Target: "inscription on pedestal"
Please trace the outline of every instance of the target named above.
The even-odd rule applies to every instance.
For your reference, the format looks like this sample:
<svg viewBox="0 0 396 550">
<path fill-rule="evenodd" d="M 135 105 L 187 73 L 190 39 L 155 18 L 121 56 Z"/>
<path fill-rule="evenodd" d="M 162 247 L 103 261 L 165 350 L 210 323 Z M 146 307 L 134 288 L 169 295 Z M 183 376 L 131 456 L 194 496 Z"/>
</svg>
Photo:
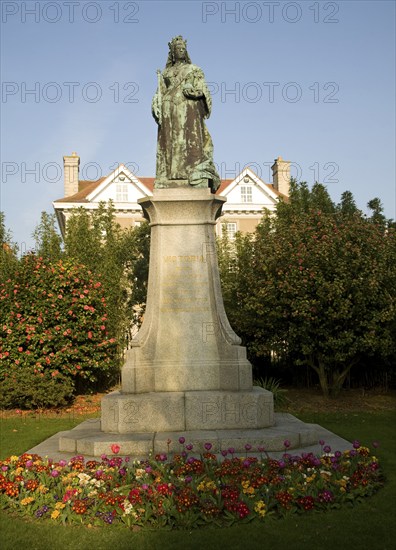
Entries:
<svg viewBox="0 0 396 550">
<path fill-rule="evenodd" d="M 222 401 L 218 400 L 217 402 L 210 401 L 202 403 L 201 415 L 202 423 L 205 424 L 231 423 L 240 424 L 253 423 L 257 421 L 260 421 L 264 414 L 263 406 L 254 402 L 243 403 Z"/>
<path fill-rule="evenodd" d="M 202 254 L 194 254 L 190 255 L 163 255 L 164 269 L 160 308 L 160 312 L 189 312 L 196 313 L 207 312 L 210 310 L 209 299 L 207 289 L 208 282 L 206 272 L 206 257 Z"/>
<path fill-rule="evenodd" d="M 261 388 L 257 388 L 251 392 L 194 392 L 186 393 L 186 428 L 192 430 L 199 429 L 258 429 L 264 427 L 273 425 L 273 407 L 272 394 Z"/>
</svg>

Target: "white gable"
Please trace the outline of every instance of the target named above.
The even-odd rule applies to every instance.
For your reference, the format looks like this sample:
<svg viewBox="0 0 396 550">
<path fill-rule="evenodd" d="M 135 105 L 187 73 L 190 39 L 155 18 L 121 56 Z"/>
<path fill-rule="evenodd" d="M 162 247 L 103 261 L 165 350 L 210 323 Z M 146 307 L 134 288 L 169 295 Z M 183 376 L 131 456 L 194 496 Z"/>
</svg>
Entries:
<svg viewBox="0 0 396 550">
<path fill-rule="evenodd" d="M 234 181 L 229 184 L 222 194 L 227 198 L 227 202 L 223 208 L 223 212 L 232 211 L 262 211 L 263 207 L 273 211 L 278 200 L 276 193 L 251 170 L 247 167 Z"/>
<path fill-rule="evenodd" d="M 113 172 L 96 188 L 87 196 L 87 201 L 95 203 L 112 200 L 116 206 L 122 206 L 123 203 L 132 203 L 137 205 L 137 199 L 149 196 L 153 193 L 127 168 L 122 164 Z"/>
</svg>

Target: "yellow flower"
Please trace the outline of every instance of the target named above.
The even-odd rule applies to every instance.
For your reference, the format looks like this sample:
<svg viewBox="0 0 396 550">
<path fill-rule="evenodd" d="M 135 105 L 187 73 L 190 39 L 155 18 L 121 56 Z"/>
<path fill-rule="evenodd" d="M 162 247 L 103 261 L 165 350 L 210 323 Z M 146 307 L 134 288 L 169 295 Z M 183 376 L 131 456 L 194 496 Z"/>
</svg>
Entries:
<svg viewBox="0 0 396 550">
<path fill-rule="evenodd" d="M 55 509 L 58 510 L 65 508 L 66 504 L 65 506 L 65 503 L 59 502 L 57 504 L 56 502 Z"/>
<path fill-rule="evenodd" d="M 47 487 L 42 484 L 40 484 L 38 488 L 38 491 L 43 494 L 47 493 L 50 490 Z"/>
<path fill-rule="evenodd" d="M 23 468 L 22 467 L 18 467 L 17 469 L 16 467 L 15 474 L 18 475 L 23 471 Z"/>
<path fill-rule="evenodd" d="M 60 513 L 60 511 L 58 510 L 54 510 L 51 515 L 51 519 L 57 519 L 59 517 Z"/>
<path fill-rule="evenodd" d="M 32 497 L 27 497 L 21 500 L 21 504 L 24 506 L 28 505 L 33 502 L 34 502 L 35 499 Z"/>
<path fill-rule="evenodd" d="M 16 462 L 19 458 L 18 456 L 14 455 L 13 454 L 10 458 L 10 462 Z"/>
<path fill-rule="evenodd" d="M 200 492 L 205 490 L 205 485 L 203 481 L 201 481 L 197 487 L 197 490 L 200 491 Z"/>
<path fill-rule="evenodd" d="M 201 483 L 197 486 L 197 490 L 202 492 L 207 491 L 215 490 L 217 489 L 216 484 L 214 481 L 210 480 L 204 480 L 200 482 Z"/>
<path fill-rule="evenodd" d="M 259 515 L 260 517 L 264 517 L 266 513 L 266 504 L 261 500 L 255 504 L 254 509 Z"/>
</svg>

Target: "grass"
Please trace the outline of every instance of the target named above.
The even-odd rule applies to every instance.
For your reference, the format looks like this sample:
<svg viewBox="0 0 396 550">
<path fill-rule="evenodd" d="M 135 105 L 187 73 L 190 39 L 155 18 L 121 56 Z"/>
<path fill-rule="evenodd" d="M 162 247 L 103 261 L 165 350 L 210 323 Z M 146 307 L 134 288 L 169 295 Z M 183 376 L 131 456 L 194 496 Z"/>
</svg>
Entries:
<svg viewBox="0 0 396 550">
<path fill-rule="evenodd" d="M 223 546 L 230 550 L 242 548 L 250 549 L 270 547 L 276 550 L 288 549 L 293 550 L 305 549 L 310 545 L 324 550 L 347 546 L 375 550 L 393 550 L 396 538 L 395 515 L 396 463 L 395 412 L 363 413 L 302 413 L 298 415 L 304 421 L 318 423 L 349 440 L 359 439 L 364 444 L 371 445 L 372 441 L 379 441 L 380 445 L 376 452 L 387 478 L 386 486 L 371 498 L 352 507 L 327 512 L 302 515 L 292 515 L 281 521 L 270 521 L 240 525 L 226 529 L 205 529 L 190 531 L 141 530 L 133 531 L 112 526 L 96 528 L 54 526 L 48 521 L 40 523 L 34 521 L 28 522 L 4 512 L 0 513 L 1 550 L 6 550 L 20 546 L 26 546 L 31 550 L 84 549 L 94 547 L 98 550 L 115 547 L 119 550 L 130 548 L 147 549 L 192 549 L 204 547 L 208 550 Z M 37 418 L 5 418 L 1 419 L 2 457 L 11 454 L 19 454 L 57 431 L 70 428 L 81 421 L 82 417 L 61 419 L 43 417 Z"/>
<path fill-rule="evenodd" d="M 44 413 L 39 413 L 26 416 L 16 416 L 8 418 L 0 417 L 0 458 L 2 459 L 12 455 L 19 455 L 35 446 L 57 432 L 71 429 L 87 418 L 87 416 L 78 416 L 71 414 L 68 416 L 50 417 Z"/>
</svg>

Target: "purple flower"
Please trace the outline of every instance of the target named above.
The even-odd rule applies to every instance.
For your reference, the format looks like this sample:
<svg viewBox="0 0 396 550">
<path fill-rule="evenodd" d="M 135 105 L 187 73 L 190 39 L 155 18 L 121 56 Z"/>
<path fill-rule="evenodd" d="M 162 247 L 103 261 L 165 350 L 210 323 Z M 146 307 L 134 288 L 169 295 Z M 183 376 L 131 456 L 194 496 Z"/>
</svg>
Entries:
<svg viewBox="0 0 396 550">
<path fill-rule="evenodd" d="M 148 484 L 142 484 L 142 488 L 144 491 L 148 490 L 149 486 Z"/>
<path fill-rule="evenodd" d="M 182 435 L 180 438 L 179 436 L 179 443 L 183 445 L 185 443 L 185 439 Z"/>
<path fill-rule="evenodd" d="M 8 470 L 8 466 L 4 465 L 1 467 L 2 471 L 6 472 Z"/>
<path fill-rule="evenodd" d="M 232 456 L 235 452 L 235 448 L 231 447 L 228 449 L 228 451 Z"/>
<path fill-rule="evenodd" d="M 353 447 L 354 449 L 358 449 L 361 446 L 359 441 L 358 440 L 354 440 L 356 441 L 353 441 Z"/>
<path fill-rule="evenodd" d="M 62 459 L 59 462 L 59 466 L 61 467 L 65 467 L 67 465 L 67 461 Z"/>
<path fill-rule="evenodd" d="M 131 462 L 130 461 L 130 457 L 128 456 L 129 457 L 125 457 L 124 461 L 127 463 Z"/>
<path fill-rule="evenodd" d="M 182 457 L 185 458 L 187 457 L 187 452 L 183 450 L 181 454 Z"/>
<path fill-rule="evenodd" d="M 325 445 L 327 446 L 324 446 L 323 451 L 326 453 L 330 453 L 331 451 L 331 447 L 329 445 Z"/>
<path fill-rule="evenodd" d="M 26 468 L 28 468 L 32 467 L 33 463 L 33 462 L 32 460 L 28 460 L 26 463 Z"/>
<path fill-rule="evenodd" d="M 102 454 L 101 456 L 101 460 L 103 461 L 107 460 L 107 455 L 106 454 Z"/>
<path fill-rule="evenodd" d="M 249 468 L 251 463 L 249 459 L 245 459 L 242 464 L 244 468 Z"/>
<path fill-rule="evenodd" d="M 320 440 L 319 441 L 319 445 L 323 446 L 325 443 L 326 442 L 322 439 Z"/>
<path fill-rule="evenodd" d="M 152 472 L 152 468 L 151 466 L 147 466 L 145 469 L 145 472 L 149 474 L 150 473 Z"/>
<path fill-rule="evenodd" d="M 187 459 L 187 463 L 189 464 L 193 464 L 195 462 L 195 458 L 194 457 L 190 457 Z"/>
<path fill-rule="evenodd" d="M 349 453 L 350 457 L 355 457 L 357 455 L 357 451 L 354 449 L 352 449 Z"/>
<path fill-rule="evenodd" d="M 55 478 L 59 476 L 59 471 L 55 469 L 53 471 L 52 469 L 50 476 L 51 474 L 51 477 Z"/>
<path fill-rule="evenodd" d="M 158 457 L 158 460 L 161 462 L 165 462 L 167 459 L 167 455 L 165 453 L 161 453 Z"/>
<path fill-rule="evenodd" d="M 212 444 L 209 442 L 208 442 L 204 444 L 205 449 L 208 451 L 210 451 L 212 447 Z"/>
<path fill-rule="evenodd" d="M 278 462 L 279 469 L 280 468 L 282 469 L 285 468 L 286 465 L 284 461 L 282 460 L 281 460 L 279 461 Z"/>
<path fill-rule="evenodd" d="M 223 457 L 226 457 L 228 453 L 228 451 L 226 450 L 222 450 L 221 453 Z"/>
<path fill-rule="evenodd" d="M 119 474 L 122 476 L 126 475 L 126 469 L 124 468 L 120 468 L 119 470 Z"/>
<path fill-rule="evenodd" d="M 185 479 L 185 483 L 190 483 L 192 481 L 192 477 L 191 476 L 187 476 Z"/>
<path fill-rule="evenodd" d="M 251 445 L 247 443 L 246 445 L 245 443 L 245 449 L 246 451 L 250 451 L 252 447 Z"/>
<path fill-rule="evenodd" d="M 186 444 L 186 449 L 187 451 L 191 451 L 193 449 L 193 445 L 192 444 L 188 444 L 187 446 Z"/>
<path fill-rule="evenodd" d="M 336 451 L 335 454 L 335 456 L 337 459 L 341 457 L 342 455 L 343 454 L 339 451 Z"/>
<path fill-rule="evenodd" d="M 324 490 L 319 493 L 318 500 L 321 502 L 331 502 L 334 500 L 334 496 L 332 492 L 328 490 Z"/>
<path fill-rule="evenodd" d="M 258 450 L 260 453 L 265 452 L 265 447 L 261 446 L 260 447 L 259 445 Z"/>
<path fill-rule="evenodd" d="M 285 448 L 289 448 L 291 444 L 289 440 L 285 440 L 284 443 L 283 442 Z"/>
</svg>

